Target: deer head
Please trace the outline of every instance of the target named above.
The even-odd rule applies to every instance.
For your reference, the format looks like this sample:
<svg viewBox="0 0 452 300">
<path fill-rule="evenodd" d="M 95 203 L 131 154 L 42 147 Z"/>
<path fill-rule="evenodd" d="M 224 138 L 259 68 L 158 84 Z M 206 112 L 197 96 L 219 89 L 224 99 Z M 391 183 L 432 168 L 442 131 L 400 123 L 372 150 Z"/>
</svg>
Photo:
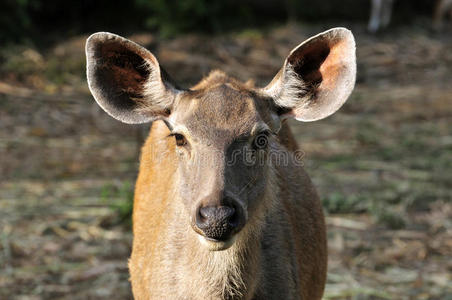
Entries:
<svg viewBox="0 0 452 300">
<path fill-rule="evenodd" d="M 263 216 L 262 211 L 270 205 L 266 200 L 275 170 L 275 162 L 270 156 L 282 147 L 277 139 L 282 120 L 292 118 L 305 122 L 323 119 L 338 110 L 346 100 L 354 87 L 356 70 L 354 37 L 348 29 L 334 28 L 310 38 L 291 51 L 281 69 L 270 83 L 264 88 L 249 87 L 217 70 L 191 89 L 183 89 L 173 82 L 148 50 L 126 39 L 110 33 L 102 32 L 91 35 L 86 44 L 88 84 L 91 91 L 98 104 L 111 116 L 125 123 L 138 123 L 151 122 L 158 119 L 165 121 L 170 133 L 164 139 L 172 139 L 177 155 L 176 191 L 174 201 L 182 204 L 185 218 L 192 228 L 194 235 L 210 250 L 223 250 L 229 248 L 248 224 L 254 224 Z"/>
</svg>

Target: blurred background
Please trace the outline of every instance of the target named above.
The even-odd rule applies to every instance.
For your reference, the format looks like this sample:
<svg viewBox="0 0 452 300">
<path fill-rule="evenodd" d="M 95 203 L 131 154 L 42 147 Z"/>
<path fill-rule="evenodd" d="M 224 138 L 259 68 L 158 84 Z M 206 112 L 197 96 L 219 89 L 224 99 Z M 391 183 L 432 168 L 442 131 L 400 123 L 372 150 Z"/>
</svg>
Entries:
<svg viewBox="0 0 452 300">
<path fill-rule="evenodd" d="M 358 74 L 356 88 L 348 101 L 340 111 L 327 119 L 312 123 L 291 122 L 298 141 L 305 154 L 305 166 L 319 190 L 327 217 L 329 245 L 329 270 L 325 299 L 452 299 L 452 42 L 451 1 L 421 0 L 330 0 L 318 1 L 296 0 L 184 0 L 176 1 L 154 0 L 110 1 L 2 0 L 0 4 L 0 299 L 131 299 L 127 265 L 132 240 L 130 216 L 140 148 L 149 127 L 122 124 L 110 118 L 95 103 L 86 86 L 84 44 L 88 34 L 98 31 L 110 31 L 127 37 L 147 47 L 156 55 L 164 68 L 183 86 L 189 87 L 216 67 L 242 80 L 253 78 L 259 86 L 265 85 L 275 75 L 289 51 L 305 39 L 331 27 L 346 26 L 354 32 L 357 42 Z"/>
</svg>

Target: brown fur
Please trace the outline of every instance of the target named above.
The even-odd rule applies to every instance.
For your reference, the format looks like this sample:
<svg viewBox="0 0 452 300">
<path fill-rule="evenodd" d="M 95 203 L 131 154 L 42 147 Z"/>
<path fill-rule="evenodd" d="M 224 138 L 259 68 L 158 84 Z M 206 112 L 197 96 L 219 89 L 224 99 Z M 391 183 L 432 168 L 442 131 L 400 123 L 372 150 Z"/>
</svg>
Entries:
<svg viewBox="0 0 452 300">
<path fill-rule="evenodd" d="M 320 202 L 309 178 L 301 167 L 296 166 L 292 163 L 288 166 L 276 168 L 267 182 L 269 190 L 274 191 L 264 197 L 269 208 L 267 216 L 260 216 L 260 222 L 247 224 L 240 240 L 229 249 L 219 252 L 210 252 L 202 249 L 193 237 L 190 226 L 181 214 L 184 210 L 182 202 L 176 201 L 173 193 L 176 156 L 174 142 L 165 138 L 170 132 L 164 122 L 158 121 L 152 125 L 149 137 L 142 150 L 140 173 L 136 187 L 133 221 L 134 225 L 134 241 L 130 267 L 134 296 L 139 299 L 320 299 L 323 292 L 326 273 L 326 242 L 324 221 Z M 220 72 L 215 72 L 193 89 L 198 91 L 229 83 L 232 87 L 244 90 L 244 86 Z M 283 125 L 275 141 L 280 141 L 279 148 L 289 152 L 295 151 L 297 146 L 288 126 Z M 222 294 L 223 290 L 229 291 L 229 294 Z"/>
</svg>

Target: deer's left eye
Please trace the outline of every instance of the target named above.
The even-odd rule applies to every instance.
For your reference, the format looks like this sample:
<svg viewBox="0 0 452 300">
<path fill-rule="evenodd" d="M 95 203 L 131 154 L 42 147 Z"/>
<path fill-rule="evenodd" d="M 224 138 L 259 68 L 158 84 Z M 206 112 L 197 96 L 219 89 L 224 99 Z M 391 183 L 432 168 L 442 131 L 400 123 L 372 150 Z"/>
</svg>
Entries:
<svg viewBox="0 0 452 300">
<path fill-rule="evenodd" d="M 260 133 L 254 138 L 253 143 L 252 145 L 254 149 L 258 150 L 262 150 L 267 148 L 268 144 L 268 133 L 264 132 Z"/>
</svg>

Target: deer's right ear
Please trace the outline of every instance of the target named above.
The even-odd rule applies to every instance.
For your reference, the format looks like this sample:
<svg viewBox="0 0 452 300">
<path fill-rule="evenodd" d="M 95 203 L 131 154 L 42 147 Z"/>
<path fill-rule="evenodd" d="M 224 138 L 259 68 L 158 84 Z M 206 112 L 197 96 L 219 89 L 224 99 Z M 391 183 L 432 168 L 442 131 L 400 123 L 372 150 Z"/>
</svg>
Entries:
<svg viewBox="0 0 452 300">
<path fill-rule="evenodd" d="M 176 96 L 179 91 L 166 74 L 160 67 L 158 62 L 154 55 L 143 47 L 131 41 L 114 34 L 103 32 L 92 34 L 87 40 L 86 45 L 87 69 L 87 76 L 89 88 L 96 101 L 109 115 L 123 122 L 132 124 L 149 122 L 161 116 L 166 116 L 170 113 Z"/>
</svg>

